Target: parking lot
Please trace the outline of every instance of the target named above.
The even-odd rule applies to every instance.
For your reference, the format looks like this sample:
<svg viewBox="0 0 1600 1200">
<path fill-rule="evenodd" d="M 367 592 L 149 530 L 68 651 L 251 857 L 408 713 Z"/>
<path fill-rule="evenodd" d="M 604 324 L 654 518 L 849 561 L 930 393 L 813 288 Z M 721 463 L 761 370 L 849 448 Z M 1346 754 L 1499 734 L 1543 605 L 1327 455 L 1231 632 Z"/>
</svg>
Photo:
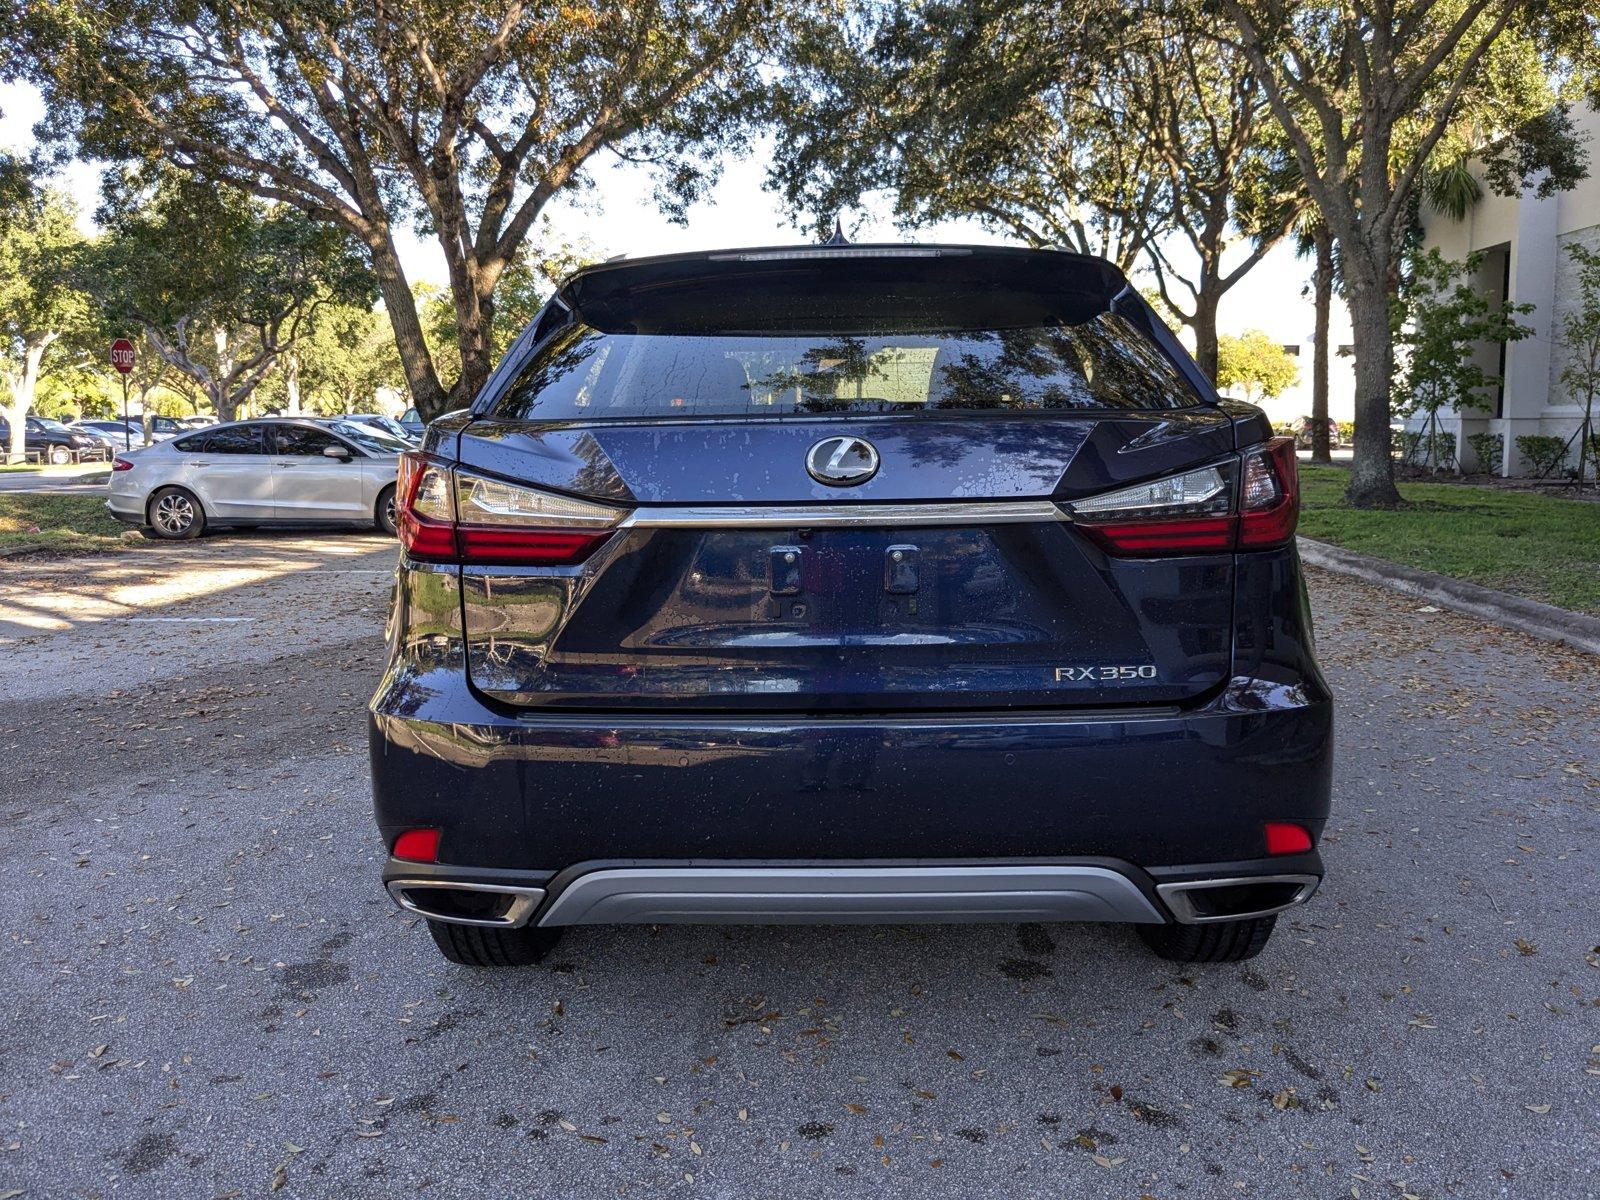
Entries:
<svg viewBox="0 0 1600 1200">
<path fill-rule="evenodd" d="M 1595 916 L 1600 805 L 1600 662 L 1330 575 L 1311 574 L 1321 654 L 1341 704 L 1334 816 L 1326 836 L 1327 884 L 1254 962 L 1186 968 L 1147 956 L 1129 930 L 1088 926 L 575 929 L 541 969 L 482 974 L 444 964 L 417 921 L 393 910 L 377 882 L 382 853 L 367 808 L 363 706 L 377 675 L 393 543 L 371 534 L 235 535 L 104 558 L 0 567 L 0 886 L 6 951 L 0 981 L 0 1196 L 298 1197 L 699 1195 L 718 1196 L 1586 1197 L 1600 1191 L 1600 928 Z"/>
</svg>

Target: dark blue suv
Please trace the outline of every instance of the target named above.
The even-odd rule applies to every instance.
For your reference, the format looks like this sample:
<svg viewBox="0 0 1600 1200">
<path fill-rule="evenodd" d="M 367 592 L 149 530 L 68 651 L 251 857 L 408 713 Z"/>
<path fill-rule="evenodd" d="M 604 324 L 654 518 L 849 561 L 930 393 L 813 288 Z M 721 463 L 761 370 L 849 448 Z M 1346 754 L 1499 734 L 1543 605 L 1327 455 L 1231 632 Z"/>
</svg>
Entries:
<svg viewBox="0 0 1600 1200">
<path fill-rule="evenodd" d="M 1260 952 L 1279 912 L 1308 899 L 1323 873 L 1315 846 L 1329 809 L 1331 717 L 1294 543 L 1298 487 L 1293 449 L 1254 407 L 1222 400 L 1123 275 L 1098 258 L 1009 248 L 860 245 L 740 250 L 608 263 L 573 274 L 512 348 L 470 410 L 436 420 L 400 468 L 400 563 L 386 672 L 371 705 L 371 762 L 388 892 L 423 917 L 448 959 L 479 966 L 536 962 L 564 925 L 627 922 L 1099 921 L 1133 923 L 1158 955 L 1190 961 L 1234 961 Z"/>
</svg>

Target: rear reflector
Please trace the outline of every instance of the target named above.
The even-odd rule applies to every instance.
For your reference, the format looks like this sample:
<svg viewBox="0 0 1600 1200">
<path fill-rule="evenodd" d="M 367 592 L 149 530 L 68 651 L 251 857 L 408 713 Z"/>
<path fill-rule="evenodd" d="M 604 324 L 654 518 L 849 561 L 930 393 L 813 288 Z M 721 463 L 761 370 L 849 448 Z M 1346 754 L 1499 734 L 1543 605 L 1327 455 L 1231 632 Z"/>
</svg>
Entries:
<svg viewBox="0 0 1600 1200">
<path fill-rule="evenodd" d="M 400 834 L 393 845 L 392 852 L 394 857 L 408 861 L 419 862 L 438 862 L 439 829 L 423 828 L 408 830 Z"/>
<path fill-rule="evenodd" d="M 1308 831 L 1298 824 L 1273 822 L 1264 824 L 1267 855 L 1272 856 L 1305 853 L 1312 849 L 1312 840 Z"/>
<path fill-rule="evenodd" d="M 426 561 L 490 565 L 568 565 L 582 562 L 609 537 L 627 510 L 582 499 L 500 481 L 436 463 L 413 451 L 401 455 L 398 489 L 400 539 L 409 557 Z"/>
</svg>

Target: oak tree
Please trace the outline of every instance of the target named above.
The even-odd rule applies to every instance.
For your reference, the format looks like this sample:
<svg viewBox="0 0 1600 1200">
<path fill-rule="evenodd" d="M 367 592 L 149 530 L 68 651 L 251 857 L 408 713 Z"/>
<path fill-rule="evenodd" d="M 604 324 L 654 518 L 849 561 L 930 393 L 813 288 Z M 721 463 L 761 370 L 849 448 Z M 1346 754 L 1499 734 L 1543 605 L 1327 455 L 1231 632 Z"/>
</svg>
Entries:
<svg viewBox="0 0 1600 1200">
<path fill-rule="evenodd" d="M 427 416 L 469 401 L 494 366 L 494 308 L 500 282 L 552 198 L 583 183 L 585 166 L 604 150 L 655 165 L 661 204 L 679 213 L 716 169 L 715 152 L 739 143 L 764 82 L 757 68 L 782 16 L 771 0 L 464 0 L 396 4 L 381 0 L 192 0 L 41 0 L 26 7 L 19 68 L 44 90 L 48 106 L 45 135 L 88 158 L 169 160 L 339 226 L 363 247 L 381 290 L 410 392 Z M 396 240 L 409 224 L 434 239 L 444 260 L 456 321 L 459 375 L 443 378 L 427 345 Z"/>
<path fill-rule="evenodd" d="M 147 183 L 133 174 L 108 187 L 108 201 L 100 213 L 106 229 L 94 251 L 95 292 L 107 324 L 141 332 L 160 359 L 195 382 L 207 396 L 219 420 L 231 420 L 262 379 L 312 330 L 324 306 L 355 303 L 370 307 L 374 288 L 363 258 L 338 226 L 311 220 L 292 206 L 269 203 L 170 169 Z"/>
<path fill-rule="evenodd" d="M 5 461 L 20 462 L 25 456 L 26 418 L 34 405 L 41 376 L 67 340 L 90 324 L 90 300 L 83 287 L 83 253 L 85 241 L 76 224 L 76 214 L 70 199 L 54 188 L 20 176 L 9 203 L 0 208 L 0 384 L 5 385 L 4 410 L 10 433 L 10 444 L 4 448 Z"/>
<path fill-rule="evenodd" d="M 1338 246 L 1355 347 L 1356 397 L 1354 459 L 1347 499 L 1357 506 L 1397 506 L 1389 432 L 1391 384 L 1395 359 L 1391 304 L 1420 183 L 1447 138 L 1467 115 L 1478 129 L 1506 131 L 1483 146 L 1495 187 L 1506 192 L 1536 181 L 1542 195 L 1570 185 L 1583 173 L 1583 156 L 1567 124 L 1555 81 L 1576 63 L 1579 74 L 1599 56 L 1593 5 L 1505 0 L 1220 0 L 1232 28 L 1219 36 L 1248 60 L 1293 154 L 1308 193 Z"/>
</svg>

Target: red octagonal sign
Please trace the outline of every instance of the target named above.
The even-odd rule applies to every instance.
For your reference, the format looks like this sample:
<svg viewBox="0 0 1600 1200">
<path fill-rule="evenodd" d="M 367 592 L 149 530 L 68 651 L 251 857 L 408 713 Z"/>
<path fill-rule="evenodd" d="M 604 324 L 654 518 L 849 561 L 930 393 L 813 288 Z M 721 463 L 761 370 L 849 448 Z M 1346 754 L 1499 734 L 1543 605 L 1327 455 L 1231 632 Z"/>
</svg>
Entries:
<svg viewBox="0 0 1600 1200">
<path fill-rule="evenodd" d="M 135 362 L 135 348 L 133 343 L 125 338 L 117 338 L 110 346 L 109 359 L 115 369 L 124 374 L 131 372 Z"/>
</svg>

